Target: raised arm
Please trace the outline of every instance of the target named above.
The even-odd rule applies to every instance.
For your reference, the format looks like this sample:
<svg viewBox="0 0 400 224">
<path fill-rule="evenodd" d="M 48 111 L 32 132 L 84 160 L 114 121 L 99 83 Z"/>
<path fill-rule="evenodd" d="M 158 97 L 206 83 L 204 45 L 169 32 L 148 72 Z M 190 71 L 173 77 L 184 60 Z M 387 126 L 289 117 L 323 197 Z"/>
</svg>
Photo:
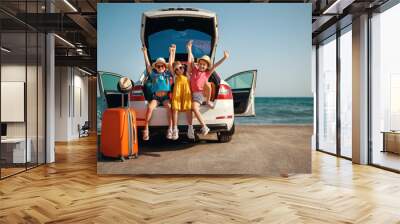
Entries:
<svg viewBox="0 0 400 224">
<path fill-rule="evenodd" d="M 222 59 L 221 59 L 212 66 L 210 70 L 210 74 L 212 74 L 218 66 L 220 66 L 225 60 L 229 58 L 229 53 L 226 51 L 224 51 L 224 55 Z"/>
<path fill-rule="evenodd" d="M 174 44 L 172 44 L 170 48 L 169 46 L 169 53 L 170 53 L 169 57 L 168 68 L 171 73 L 175 72 L 173 70 L 173 64 L 175 60 L 176 49 L 176 45 Z"/>
<path fill-rule="evenodd" d="M 187 44 L 187 50 L 188 54 L 187 65 L 187 75 L 189 75 L 189 77 L 191 73 L 194 60 L 192 52 L 192 42 L 194 41 L 190 40 Z"/>
<path fill-rule="evenodd" d="M 169 49 L 170 54 L 169 59 L 168 65 L 170 73 L 174 76 L 175 75 L 175 71 L 174 70 L 173 65 L 175 61 L 176 47 L 175 43 L 174 45 L 173 43 Z"/>
<path fill-rule="evenodd" d="M 150 74 L 152 70 L 152 69 L 148 56 L 147 49 L 144 45 L 142 48 L 142 50 L 144 57 L 146 68 L 148 75 L 150 75 Z"/>
</svg>

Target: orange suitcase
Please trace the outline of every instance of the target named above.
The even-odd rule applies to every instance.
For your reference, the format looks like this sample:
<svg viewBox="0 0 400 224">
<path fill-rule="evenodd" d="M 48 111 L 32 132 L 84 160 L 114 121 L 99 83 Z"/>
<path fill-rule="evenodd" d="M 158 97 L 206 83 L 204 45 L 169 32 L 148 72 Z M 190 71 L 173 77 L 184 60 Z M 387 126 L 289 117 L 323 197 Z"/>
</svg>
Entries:
<svg viewBox="0 0 400 224">
<path fill-rule="evenodd" d="M 105 110 L 103 115 L 101 135 L 101 152 L 104 156 L 108 157 L 119 158 L 123 161 L 125 157 L 129 158 L 138 156 L 138 142 L 137 135 L 136 118 L 136 114 L 133 109 L 117 108 L 111 108 Z"/>
</svg>

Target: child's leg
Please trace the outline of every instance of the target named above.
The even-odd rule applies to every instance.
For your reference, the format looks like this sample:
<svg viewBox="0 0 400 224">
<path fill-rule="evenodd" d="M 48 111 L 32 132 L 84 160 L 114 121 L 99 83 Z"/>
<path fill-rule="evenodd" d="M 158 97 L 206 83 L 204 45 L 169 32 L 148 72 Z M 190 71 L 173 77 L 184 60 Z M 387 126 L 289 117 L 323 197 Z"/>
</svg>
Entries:
<svg viewBox="0 0 400 224">
<path fill-rule="evenodd" d="M 212 91 L 211 83 L 209 82 L 208 82 L 204 85 L 204 89 L 203 94 L 205 95 L 205 99 L 208 106 L 212 108 L 214 107 L 214 105 L 211 101 L 211 97 Z"/>
<path fill-rule="evenodd" d="M 178 122 L 178 111 L 176 110 L 172 110 L 173 115 L 172 119 L 173 117 L 173 128 L 177 128 Z"/>
<path fill-rule="evenodd" d="M 145 125 L 144 134 L 143 138 L 146 139 L 148 139 L 148 135 L 149 123 L 152 116 L 152 111 L 153 113 L 154 107 L 155 109 L 158 103 L 157 100 L 151 100 L 148 105 L 147 107 L 146 114 Z"/>
<path fill-rule="evenodd" d="M 197 102 L 195 102 L 192 104 L 193 110 L 197 118 L 202 126 L 201 131 L 204 136 L 206 136 L 210 130 L 205 123 L 200 112 L 200 104 Z"/>
<path fill-rule="evenodd" d="M 173 125 L 172 114 L 171 109 L 171 105 L 169 100 L 167 99 L 168 100 L 164 100 L 163 103 L 164 106 L 167 107 L 168 114 L 169 124 L 169 129 L 172 129 Z"/>
<path fill-rule="evenodd" d="M 194 129 L 192 123 L 192 118 L 193 118 L 192 114 L 192 110 L 188 110 L 187 112 L 186 110 L 186 117 L 188 125 L 187 136 L 190 139 L 195 139 Z"/>
<path fill-rule="evenodd" d="M 169 127 L 167 131 L 166 138 L 169 139 L 174 139 L 173 136 L 173 121 L 172 116 L 171 105 L 169 100 L 164 100 L 163 102 L 163 106 L 167 107 L 168 119 L 169 123 Z"/>
<path fill-rule="evenodd" d="M 203 127 L 206 126 L 204 121 L 200 112 L 200 103 L 195 101 L 193 101 L 192 104 L 192 109 L 196 117 L 200 123 Z"/>
<path fill-rule="evenodd" d="M 186 110 L 186 117 L 188 125 L 192 125 L 193 115 L 192 114 L 192 110 L 188 110 L 187 112 Z"/>
<path fill-rule="evenodd" d="M 147 107 L 146 113 L 145 128 L 146 129 L 148 129 L 148 127 L 150 120 L 151 119 L 153 110 L 156 108 L 158 103 L 157 100 L 151 100 Z"/>
<path fill-rule="evenodd" d="M 204 85 L 204 92 L 206 100 L 206 102 L 210 102 L 212 89 L 211 84 L 209 82 L 205 82 L 207 83 Z"/>
<path fill-rule="evenodd" d="M 179 131 L 177 126 L 178 124 L 178 110 L 172 110 L 172 118 L 173 122 L 172 137 L 171 135 L 172 140 L 177 140 L 179 137 Z M 167 138 L 169 138 L 168 133 L 167 134 Z"/>
</svg>

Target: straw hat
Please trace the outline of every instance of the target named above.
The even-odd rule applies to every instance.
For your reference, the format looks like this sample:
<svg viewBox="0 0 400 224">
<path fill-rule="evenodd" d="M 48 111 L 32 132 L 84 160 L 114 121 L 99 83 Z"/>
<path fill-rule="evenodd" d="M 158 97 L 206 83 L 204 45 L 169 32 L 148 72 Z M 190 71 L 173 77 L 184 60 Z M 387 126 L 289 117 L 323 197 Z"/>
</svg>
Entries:
<svg viewBox="0 0 400 224">
<path fill-rule="evenodd" d="M 131 91 L 133 86 L 132 83 L 132 81 L 127 77 L 123 77 L 119 80 L 118 84 L 120 91 L 125 93 Z"/>
<path fill-rule="evenodd" d="M 164 65 L 166 68 L 167 64 L 164 58 L 160 57 L 161 58 L 157 58 L 156 60 L 152 65 L 153 68 L 155 68 L 156 64 L 160 64 L 160 63 Z"/>
<path fill-rule="evenodd" d="M 201 58 L 198 58 L 197 62 L 199 63 L 200 60 L 206 61 L 205 62 L 209 65 L 207 66 L 211 67 L 211 60 L 209 56 L 207 55 L 202 56 Z"/>
</svg>

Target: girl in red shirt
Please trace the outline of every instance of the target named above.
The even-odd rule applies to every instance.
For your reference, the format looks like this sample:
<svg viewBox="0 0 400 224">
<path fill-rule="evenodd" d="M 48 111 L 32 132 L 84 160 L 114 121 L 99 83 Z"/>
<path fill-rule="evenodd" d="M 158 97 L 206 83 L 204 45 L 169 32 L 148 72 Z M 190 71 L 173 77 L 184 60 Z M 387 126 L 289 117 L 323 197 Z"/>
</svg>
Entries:
<svg viewBox="0 0 400 224">
<path fill-rule="evenodd" d="M 200 105 L 205 102 L 206 102 L 209 107 L 213 108 L 214 106 L 210 100 L 211 96 L 211 86 L 208 82 L 208 79 L 218 66 L 222 64 L 229 56 L 228 52 L 225 50 L 223 58 L 213 65 L 212 64 L 209 56 L 205 55 L 198 59 L 196 64 L 192 61 L 188 63 L 189 67 L 189 72 L 191 69 L 190 82 L 192 94 L 192 110 L 202 126 L 201 131 L 203 135 L 207 135 L 210 130 L 206 125 L 204 121 L 200 112 Z M 192 51 L 192 41 L 189 41 L 188 46 L 188 54 L 190 54 L 192 59 L 193 57 Z M 206 96 L 204 96 L 204 91 L 206 91 Z"/>
</svg>

